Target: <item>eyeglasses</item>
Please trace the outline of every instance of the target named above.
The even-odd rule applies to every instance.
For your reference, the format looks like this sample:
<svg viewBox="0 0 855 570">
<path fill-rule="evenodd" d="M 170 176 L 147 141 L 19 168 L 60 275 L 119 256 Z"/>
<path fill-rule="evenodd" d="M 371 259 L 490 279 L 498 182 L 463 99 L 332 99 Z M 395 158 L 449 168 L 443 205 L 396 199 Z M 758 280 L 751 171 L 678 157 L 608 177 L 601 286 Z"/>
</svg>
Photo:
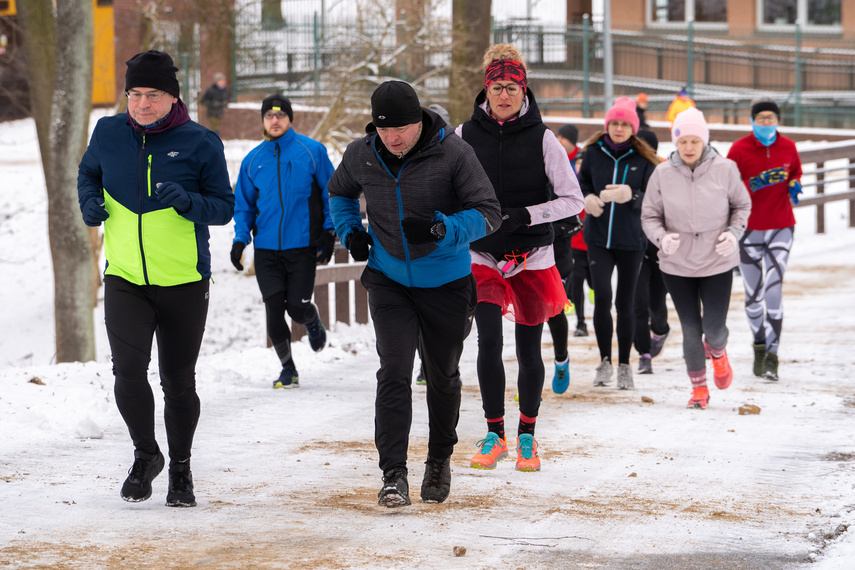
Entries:
<svg viewBox="0 0 855 570">
<path fill-rule="evenodd" d="M 139 92 L 135 91 L 131 91 L 124 93 L 130 101 L 139 102 L 144 97 L 150 102 L 155 103 L 161 100 L 165 93 L 161 91 L 155 91 L 144 93 Z"/>
<path fill-rule="evenodd" d="M 777 122 L 777 115 L 773 113 L 762 113 L 755 116 L 754 120 L 755 124 L 766 123 L 773 123 Z"/>
<path fill-rule="evenodd" d="M 489 86 L 488 90 L 491 94 L 496 96 L 501 95 L 504 90 L 506 90 L 509 96 L 514 96 L 520 93 L 521 89 L 521 86 L 517 84 L 502 85 L 494 82 Z"/>
<path fill-rule="evenodd" d="M 275 119 L 280 120 L 284 119 L 288 115 L 284 112 L 275 112 L 269 111 L 264 114 L 264 119 L 271 120 Z"/>
</svg>

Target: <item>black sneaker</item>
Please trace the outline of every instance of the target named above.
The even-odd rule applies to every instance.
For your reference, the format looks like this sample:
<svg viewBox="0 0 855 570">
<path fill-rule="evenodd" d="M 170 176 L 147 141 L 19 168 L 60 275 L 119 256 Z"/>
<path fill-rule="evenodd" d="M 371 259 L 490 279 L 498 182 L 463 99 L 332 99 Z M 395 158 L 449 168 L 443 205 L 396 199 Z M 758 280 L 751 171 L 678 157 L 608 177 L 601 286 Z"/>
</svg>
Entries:
<svg viewBox="0 0 855 570">
<path fill-rule="evenodd" d="M 407 468 L 399 467 L 388 470 L 383 477 L 383 485 L 378 494 L 378 505 L 391 508 L 411 505 L 409 494 L 409 488 L 407 478 Z"/>
<path fill-rule="evenodd" d="M 424 365 L 422 364 L 419 370 L 419 372 L 416 379 L 416 385 L 422 386 L 426 385 L 426 379 L 424 371 Z"/>
<path fill-rule="evenodd" d="M 753 366 L 753 374 L 758 377 L 763 376 L 764 370 L 764 360 L 766 356 L 766 346 L 764 341 L 760 343 L 754 343 L 753 346 L 754 357 Z"/>
<path fill-rule="evenodd" d="M 650 357 L 653 358 L 657 357 L 661 352 L 668 337 L 670 333 L 670 330 L 662 335 L 658 335 L 651 333 L 651 340 Z"/>
<path fill-rule="evenodd" d="M 190 468 L 189 461 L 171 464 L 169 468 L 169 484 L 166 502 L 166 506 L 175 507 L 194 507 L 196 505 L 192 475 Z"/>
<path fill-rule="evenodd" d="M 326 342 L 326 332 L 321 320 L 319 313 L 316 307 L 316 315 L 313 321 L 307 324 L 306 327 L 310 345 L 313 351 L 318 352 L 324 349 Z"/>
<path fill-rule="evenodd" d="M 778 354 L 771 352 L 766 352 L 763 361 L 763 378 L 773 381 L 778 381 Z"/>
<path fill-rule="evenodd" d="M 284 365 L 278 379 L 273 382 L 273 388 L 277 389 L 281 388 L 286 389 L 299 388 L 299 376 L 296 368 L 292 365 Z"/>
<path fill-rule="evenodd" d="M 583 322 L 577 324 L 577 326 L 574 332 L 574 337 L 584 337 L 588 336 L 588 330 L 586 324 Z"/>
<path fill-rule="evenodd" d="M 435 459 L 429 456 L 425 463 L 426 467 L 421 489 L 421 497 L 424 502 L 429 503 L 441 503 L 448 497 L 450 490 L 451 475 L 450 464 L 450 457 L 443 460 Z"/>
<path fill-rule="evenodd" d="M 152 482 L 161 472 L 165 464 L 163 455 L 159 450 L 154 455 L 145 453 L 137 450 L 134 454 L 135 458 L 134 462 L 124 483 L 121 490 L 121 496 L 125 501 L 132 502 L 139 502 L 144 501 L 150 498 L 152 493 Z"/>
</svg>

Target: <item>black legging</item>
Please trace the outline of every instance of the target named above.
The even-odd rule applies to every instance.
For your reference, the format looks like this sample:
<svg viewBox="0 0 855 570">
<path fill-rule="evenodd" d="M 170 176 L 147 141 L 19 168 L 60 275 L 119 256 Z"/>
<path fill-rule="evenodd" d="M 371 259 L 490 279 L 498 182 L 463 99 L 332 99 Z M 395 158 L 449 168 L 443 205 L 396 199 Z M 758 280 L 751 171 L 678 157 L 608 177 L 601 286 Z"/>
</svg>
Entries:
<svg viewBox="0 0 855 570">
<path fill-rule="evenodd" d="M 618 363 L 628 364 L 634 337 L 634 321 L 633 304 L 637 279 L 644 251 L 608 249 L 588 243 L 588 259 L 595 293 L 594 326 L 601 359 L 606 358 L 612 361 L 612 337 L 614 330 L 611 311 L 613 297 L 611 280 L 613 272 L 617 267 L 617 286 L 614 301 L 617 317 Z"/>
<path fill-rule="evenodd" d="M 572 252 L 573 260 L 573 269 L 570 278 L 569 297 L 574 306 L 577 319 L 577 327 L 585 324 L 585 299 L 584 284 L 586 281 L 591 289 L 594 289 L 587 257 L 587 251 L 573 248 Z"/>
<path fill-rule="evenodd" d="M 563 311 L 547 320 L 553 342 L 554 353 L 556 362 L 562 362 L 568 359 L 568 322 L 566 316 Z"/>
<path fill-rule="evenodd" d="M 504 394 L 506 383 L 502 354 L 503 341 L 502 324 L 502 310 L 498 305 L 483 302 L 476 305 L 475 318 L 478 334 L 477 370 L 485 418 L 492 419 L 504 417 Z M 520 412 L 529 417 L 537 417 L 544 380 L 544 367 L 541 353 L 542 323 L 534 326 L 515 324 L 516 351 L 519 369 L 517 384 L 519 395 Z"/>
<path fill-rule="evenodd" d="M 200 412 L 200 403 L 196 392 L 195 367 L 205 327 L 208 305 L 209 280 L 167 287 L 136 285 L 116 276 L 108 275 L 105 279 L 105 321 L 112 354 L 116 403 L 130 433 L 135 449 L 151 454 L 156 453 L 159 447 L 155 438 L 154 397 L 147 373 L 150 361 L 153 335 L 157 337 L 159 369 L 165 404 L 164 417 L 170 458 L 173 462 L 189 460 L 194 435 Z"/>
<path fill-rule="evenodd" d="M 659 266 L 658 255 L 658 250 L 653 244 L 648 244 L 640 269 L 636 287 L 635 300 L 635 349 L 642 355 L 650 353 L 651 347 L 651 333 L 661 336 L 669 332 L 670 328 L 667 321 L 668 312 L 666 302 L 667 292 Z"/>
</svg>

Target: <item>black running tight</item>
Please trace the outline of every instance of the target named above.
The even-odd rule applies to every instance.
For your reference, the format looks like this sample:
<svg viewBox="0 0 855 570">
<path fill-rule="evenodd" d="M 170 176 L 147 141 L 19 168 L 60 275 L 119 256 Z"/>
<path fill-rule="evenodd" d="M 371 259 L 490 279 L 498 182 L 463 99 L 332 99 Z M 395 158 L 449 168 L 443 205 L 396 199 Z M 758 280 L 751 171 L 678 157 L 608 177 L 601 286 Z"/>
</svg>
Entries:
<svg viewBox="0 0 855 570">
<path fill-rule="evenodd" d="M 475 319 L 478 332 L 478 346 L 477 369 L 485 418 L 490 419 L 504 417 L 504 395 L 506 380 L 502 356 L 503 341 L 502 322 L 502 312 L 500 306 L 490 303 L 478 303 L 475 310 Z M 541 353 L 542 323 L 535 326 L 515 324 L 515 336 L 519 371 L 517 385 L 519 396 L 520 412 L 529 417 L 537 417 L 544 380 L 544 367 Z"/>
</svg>

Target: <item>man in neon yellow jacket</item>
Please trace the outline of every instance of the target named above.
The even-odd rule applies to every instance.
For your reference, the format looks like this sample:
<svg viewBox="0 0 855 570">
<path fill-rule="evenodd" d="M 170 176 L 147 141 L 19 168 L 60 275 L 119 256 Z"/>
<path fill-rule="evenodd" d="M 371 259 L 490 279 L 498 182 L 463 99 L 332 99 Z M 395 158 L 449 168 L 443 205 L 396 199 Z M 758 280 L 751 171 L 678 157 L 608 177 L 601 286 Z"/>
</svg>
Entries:
<svg viewBox="0 0 855 570">
<path fill-rule="evenodd" d="M 154 435 L 154 398 L 147 376 L 153 336 L 157 337 L 159 368 L 165 403 L 164 413 L 170 461 L 167 506 L 195 507 L 195 496 L 189 462 L 193 437 L 199 416 L 199 401 L 195 387 L 195 367 L 206 322 L 211 274 L 208 225 L 226 225 L 233 217 L 234 205 L 222 144 L 217 135 L 192 121 L 180 96 L 176 68 L 169 54 L 153 50 L 136 55 L 127 62 L 125 89 L 128 99 L 128 112 L 99 119 L 79 167 L 78 196 L 84 222 L 92 228 L 104 223 L 106 268 L 104 305 L 106 326 L 112 354 L 116 401 L 135 447 L 135 460 L 120 492 L 123 499 L 134 503 L 151 497 L 151 482 L 164 468 L 164 459 Z"/>
</svg>

